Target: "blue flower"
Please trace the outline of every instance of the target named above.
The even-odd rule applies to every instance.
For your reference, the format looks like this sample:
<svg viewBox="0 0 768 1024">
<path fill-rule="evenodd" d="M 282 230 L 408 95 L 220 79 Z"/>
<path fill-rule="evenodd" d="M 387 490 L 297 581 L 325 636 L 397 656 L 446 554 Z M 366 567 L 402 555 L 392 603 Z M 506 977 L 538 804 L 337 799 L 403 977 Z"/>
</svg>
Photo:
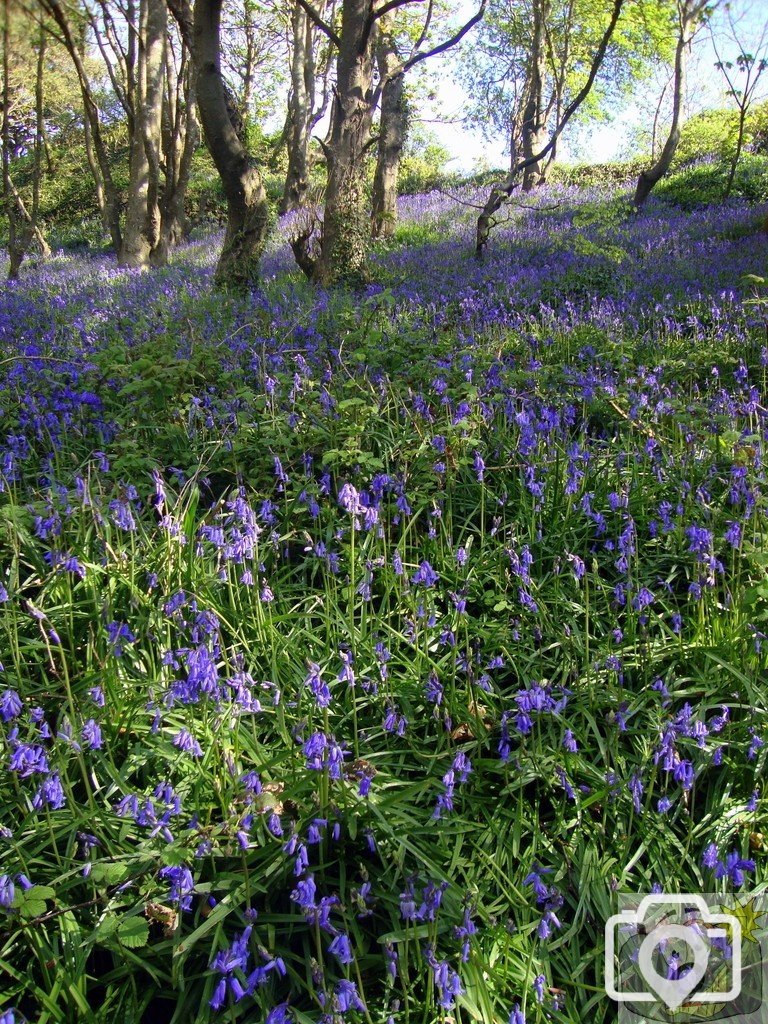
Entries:
<svg viewBox="0 0 768 1024">
<path fill-rule="evenodd" d="M 432 567 L 428 560 L 424 560 L 411 578 L 412 583 L 416 585 L 422 585 L 428 588 L 433 586 L 439 579 L 439 575 Z"/>
<path fill-rule="evenodd" d="M 203 750 L 196 738 L 186 729 L 181 729 L 173 738 L 173 745 L 183 752 L 191 754 L 194 757 L 198 758 L 203 756 Z"/>
<path fill-rule="evenodd" d="M 352 953 L 348 934 L 341 932 L 333 939 L 328 948 L 328 952 L 335 956 L 341 964 L 345 965 L 354 962 L 354 957 Z"/>
<path fill-rule="evenodd" d="M 334 1001 L 339 1013 L 343 1014 L 352 1009 L 361 1011 L 365 1011 L 365 1006 L 358 993 L 357 988 L 353 981 L 343 980 L 338 983 L 334 992 Z"/>
<path fill-rule="evenodd" d="M 20 714 L 23 705 L 17 692 L 8 688 L 0 696 L 0 718 L 6 723 L 12 720 Z"/>
<path fill-rule="evenodd" d="M 735 887 L 740 887 L 745 881 L 744 872 L 754 873 L 756 865 L 753 859 L 743 859 L 737 851 L 733 851 L 726 856 L 725 862 L 718 861 L 715 870 L 715 877 L 719 879 L 727 877 Z"/>
<path fill-rule="evenodd" d="M 168 866 L 161 869 L 159 873 L 160 878 L 171 883 L 167 899 L 178 904 L 181 910 L 192 910 L 192 897 L 194 893 L 194 881 L 191 871 L 184 865 Z"/>
<path fill-rule="evenodd" d="M 509 1017 L 509 1024 L 526 1024 L 526 1019 L 525 1015 L 521 1009 L 519 1003 L 515 1003 Z"/>
<path fill-rule="evenodd" d="M 10 876 L 3 873 L 0 877 L 0 907 L 8 909 L 13 905 L 15 894 L 15 887 Z"/>
</svg>

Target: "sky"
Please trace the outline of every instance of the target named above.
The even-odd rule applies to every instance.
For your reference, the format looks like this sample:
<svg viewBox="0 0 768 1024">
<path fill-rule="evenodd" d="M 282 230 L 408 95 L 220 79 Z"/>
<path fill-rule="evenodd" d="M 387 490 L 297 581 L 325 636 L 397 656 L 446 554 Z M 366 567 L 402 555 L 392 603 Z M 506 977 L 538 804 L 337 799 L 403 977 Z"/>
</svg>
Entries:
<svg viewBox="0 0 768 1024">
<path fill-rule="evenodd" d="M 509 159 L 502 140 L 488 142 L 460 122 L 466 99 L 465 92 L 452 76 L 451 58 L 437 58 L 433 63 L 436 98 L 424 121 L 424 127 L 431 130 L 452 155 L 449 168 L 466 173 L 481 168 L 506 168 Z M 610 123 L 594 127 L 587 136 L 582 132 L 577 140 L 566 138 L 560 148 L 562 159 L 574 161 L 603 162 L 627 158 L 633 151 L 633 134 L 642 119 L 651 118 L 663 80 L 641 83 L 620 109 L 615 111 Z M 721 74 L 714 66 L 717 60 L 709 30 L 704 28 L 697 37 L 691 57 L 687 110 L 688 116 L 705 108 L 726 106 L 729 102 Z M 754 46 L 764 32 L 768 16 L 768 0 L 733 0 L 730 6 L 737 21 L 739 36 Z M 712 22 L 724 59 L 735 56 L 722 15 Z M 463 1 L 456 15 L 470 17 L 472 6 Z M 760 96 L 768 96 L 768 71 L 760 85 Z"/>
</svg>

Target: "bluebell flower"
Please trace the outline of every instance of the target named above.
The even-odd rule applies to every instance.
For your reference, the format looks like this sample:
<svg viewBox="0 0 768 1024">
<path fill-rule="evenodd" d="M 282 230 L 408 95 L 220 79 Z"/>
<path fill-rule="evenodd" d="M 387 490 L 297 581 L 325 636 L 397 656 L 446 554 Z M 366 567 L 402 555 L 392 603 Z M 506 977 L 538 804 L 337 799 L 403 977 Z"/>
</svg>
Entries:
<svg viewBox="0 0 768 1024">
<path fill-rule="evenodd" d="M 271 1009 L 266 1018 L 265 1024 L 289 1024 L 291 1017 L 289 1004 L 286 1001 L 277 1005 Z"/>
<path fill-rule="evenodd" d="M 578 745 L 571 730 L 567 729 L 565 732 L 562 743 L 565 750 L 573 753 L 578 751 Z"/>
<path fill-rule="evenodd" d="M 309 671 L 304 683 L 311 691 L 319 708 L 325 708 L 329 706 L 332 698 L 328 684 L 323 681 L 320 666 L 313 662 L 309 662 L 308 667 Z"/>
<path fill-rule="evenodd" d="M 534 863 L 530 872 L 523 880 L 523 885 L 530 886 L 536 895 L 537 903 L 543 903 L 549 896 L 550 891 L 543 879 L 543 875 L 550 873 L 553 869 Z"/>
<path fill-rule="evenodd" d="M 90 698 L 97 707 L 105 707 L 105 699 L 102 686 L 96 686 L 91 688 L 88 692 Z"/>
<path fill-rule="evenodd" d="M 764 745 L 764 740 L 758 736 L 754 728 L 750 728 L 751 738 L 750 745 L 747 754 L 747 760 L 755 760 L 757 753 Z"/>
<path fill-rule="evenodd" d="M 346 980 L 340 980 L 334 991 L 333 999 L 339 1013 L 343 1014 L 352 1009 L 361 1011 L 365 1011 L 365 1006 L 358 993 L 357 988 L 354 982 Z"/>
<path fill-rule="evenodd" d="M 342 965 L 351 964 L 354 960 L 348 935 L 345 933 L 341 932 L 333 939 L 328 948 L 328 952 L 335 956 Z"/>
<path fill-rule="evenodd" d="M 194 881 L 191 871 L 185 865 L 175 865 L 162 868 L 159 873 L 160 878 L 170 883 L 169 892 L 167 898 L 170 901 L 178 904 L 181 910 L 189 911 L 192 907 L 192 897 L 194 893 Z"/>
<path fill-rule="evenodd" d="M 32 800 L 32 805 L 34 809 L 39 810 L 49 807 L 53 809 L 60 809 L 64 807 L 66 803 L 66 799 L 58 772 L 54 772 L 47 777 L 41 784 Z"/>
<path fill-rule="evenodd" d="M 718 849 L 716 844 L 713 842 L 706 847 L 701 859 L 702 866 L 710 869 L 714 869 L 718 862 Z"/>
<path fill-rule="evenodd" d="M 537 935 L 540 940 L 544 941 L 549 938 L 553 927 L 560 928 L 561 924 L 554 912 L 550 910 L 546 910 L 537 927 Z"/>
<path fill-rule="evenodd" d="M 11 878 L 7 873 L 0 875 L 0 907 L 7 909 L 12 906 L 15 898 L 15 887 Z"/>
<path fill-rule="evenodd" d="M 673 770 L 673 776 L 675 781 L 679 782 L 684 790 L 690 790 L 694 784 L 695 776 L 695 772 L 692 763 L 685 759 L 681 759 L 675 766 Z"/>
<path fill-rule="evenodd" d="M 715 868 L 715 877 L 719 879 L 727 877 L 735 887 L 739 887 L 744 884 L 745 878 L 744 872 L 755 873 L 755 862 L 751 859 L 744 859 L 737 851 L 733 851 L 726 856 L 725 863 L 719 860 Z"/>
<path fill-rule="evenodd" d="M 432 587 L 439 579 L 439 574 L 435 571 L 427 560 L 424 560 L 411 578 L 412 583 L 416 585 L 422 585 L 426 587 Z"/>
<path fill-rule="evenodd" d="M 300 907 L 305 910 L 311 909 L 315 910 L 315 900 L 317 891 L 313 875 L 310 874 L 305 878 L 299 881 L 294 889 L 291 893 L 291 898 Z"/>
<path fill-rule="evenodd" d="M 211 1009 L 218 1010 L 223 1006 L 226 1000 L 227 989 L 237 1003 L 246 993 L 246 989 L 241 982 L 238 976 L 238 972 L 244 974 L 247 970 L 250 957 L 248 945 L 252 929 L 249 925 L 232 943 L 230 947 L 217 953 L 209 966 L 209 970 L 222 975 L 214 991 L 213 996 L 210 1001 Z"/>
<path fill-rule="evenodd" d="M 519 1003 L 515 1003 L 509 1017 L 509 1024 L 526 1024 L 526 1018 L 524 1013 L 521 1009 Z"/>
<path fill-rule="evenodd" d="M 638 773 L 634 773 L 629 780 L 629 790 L 632 796 L 633 806 L 636 813 L 640 813 L 642 809 L 642 799 L 644 788 L 641 777 Z"/>
<path fill-rule="evenodd" d="M 23 706 L 20 698 L 17 692 L 7 688 L 0 696 L 0 718 L 6 723 L 11 721 L 19 715 Z"/>
<path fill-rule="evenodd" d="M 544 995 L 546 980 L 545 976 L 543 974 L 539 974 L 534 979 L 532 984 L 537 1002 L 541 1004 L 544 1002 Z"/>
<path fill-rule="evenodd" d="M 9 765 L 10 770 L 17 773 L 20 778 L 27 778 L 34 774 L 46 774 L 49 770 L 46 754 L 42 747 L 20 743 L 16 745 L 11 754 Z"/>
<path fill-rule="evenodd" d="M 338 495 L 338 503 L 345 511 L 352 515 L 357 515 L 360 510 L 360 501 L 358 492 L 352 485 L 347 482 L 341 488 Z"/>
<path fill-rule="evenodd" d="M 397 976 L 398 954 L 395 945 L 391 943 L 385 943 L 385 954 L 387 965 L 387 974 L 393 982 Z"/>
<path fill-rule="evenodd" d="M 173 738 L 173 745 L 183 752 L 191 754 L 194 757 L 198 758 L 203 756 L 203 751 L 201 746 L 197 740 L 188 730 L 183 728 Z"/>
</svg>

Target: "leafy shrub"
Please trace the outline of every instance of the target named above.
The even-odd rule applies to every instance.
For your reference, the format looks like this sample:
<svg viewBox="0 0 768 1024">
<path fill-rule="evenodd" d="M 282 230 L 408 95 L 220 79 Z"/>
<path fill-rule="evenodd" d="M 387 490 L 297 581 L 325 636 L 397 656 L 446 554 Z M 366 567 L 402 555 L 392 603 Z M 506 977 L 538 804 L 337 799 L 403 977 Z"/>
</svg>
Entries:
<svg viewBox="0 0 768 1024">
<path fill-rule="evenodd" d="M 556 162 L 549 173 L 549 182 L 568 186 L 587 187 L 595 186 L 616 187 L 635 181 L 645 165 L 645 161 L 641 157 L 628 161 L 619 161 L 600 164 L 568 164 Z"/>
<path fill-rule="evenodd" d="M 729 168 L 727 163 L 721 161 L 703 163 L 680 170 L 660 182 L 656 187 L 654 194 L 668 202 L 687 210 L 716 204 L 722 200 L 727 181 Z M 768 197 L 768 157 L 744 154 L 739 162 L 731 196 L 755 203 L 765 202 Z"/>
</svg>

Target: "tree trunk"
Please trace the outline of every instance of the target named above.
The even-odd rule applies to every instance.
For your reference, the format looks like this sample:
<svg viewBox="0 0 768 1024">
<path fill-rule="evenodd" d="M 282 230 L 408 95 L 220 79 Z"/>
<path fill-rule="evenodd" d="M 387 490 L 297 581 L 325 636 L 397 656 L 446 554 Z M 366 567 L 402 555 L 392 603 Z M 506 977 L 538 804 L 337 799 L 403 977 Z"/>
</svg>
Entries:
<svg viewBox="0 0 768 1024">
<path fill-rule="evenodd" d="M 379 7 L 371 0 L 343 0 L 340 35 L 324 21 L 308 0 L 297 0 L 316 26 L 331 40 L 337 51 L 337 72 L 329 135 L 323 146 L 329 166 L 319 255 L 314 258 L 309 249 L 311 233 L 305 229 L 291 243 L 299 265 L 315 282 L 325 286 L 343 282 L 358 285 L 368 281 L 367 254 L 371 223 L 366 211 L 364 155 L 369 145 L 374 111 L 384 82 L 373 85 L 373 68 L 379 20 L 413 0 L 388 0 Z M 431 21 L 432 3 L 428 7 L 422 33 L 411 54 L 399 69 L 403 74 L 416 64 L 454 47 L 483 16 L 486 0 L 482 0 L 477 13 L 449 38 L 428 50 L 421 51 Z"/>
<path fill-rule="evenodd" d="M 736 148 L 730 164 L 729 172 L 723 196 L 723 201 L 727 201 L 730 196 L 734 185 L 735 177 L 743 146 L 744 139 L 747 108 L 746 104 L 741 104 L 739 110 L 739 116 Z"/>
<path fill-rule="evenodd" d="M 223 246 L 215 276 L 216 284 L 241 288 L 251 286 L 258 282 L 260 261 L 266 244 L 270 220 L 268 202 L 260 173 L 240 141 L 230 118 L 220 63 L 220 25 L 222 0 L 196 0 L 194 11 L 194 53 L 198 107 L 206 143 L 221 179 L 227 201 L 228 220 Z"/>
<path fill-rule="evenodd" d="M 166 54 L 167 12 L 165 0 L 141 0 L 139 7 L 139 27 L 137 41 L 136 78 L 130 156 L 129 193 L 120 263 L 126 267 L 146 268 L 160 241 L 160 161 L 163 94 Z"/>
<path fill-rule="evenodd" d="M 505 180 L 494 185 L 484 206 L 477 220 L 475 253 L 478 258 L 482 258 L 494 223 L 494 216 L 505 203 L 519 184 L 519 175 L 530 166 L 539 163 L 555 149 L 558 140 L 570 121 L 589 94 L 602 64 L 626 0 L 613 0 L 611 17 L 591 62 L 587 79 L 559 117 L 549 140 L 539 151 L 513 165 Z"/>
<path fill-rule="evenodd" d="M 94 98 L 81 50 L 84 46 L 84 40 L 76 38 L 69 17 L 58 0 L 41 0 L 41 6 L 55 21 L 61 33 L 62 40 L 75 67 L 82 95 L 85 120 L 86 150 L 96 186 L 103 222 L 110 235 L 115 252 L 119 254 L 122 249 L 122 239 L 120 223 L 120 197 L 113 181 L 108 153 L 102 137 L 98 106 Z"/>
<path fill-rule="evenodd" d="M 3 55 L 2 128 L 2 168 L 4 205 L 8 223 L 8 247 L 9 265 L 8 276 L 9 280 L 17 278 L 23 256 L 18 237 L 18 218 L 16 204 L 12 196 L 10 171 L 11 151 L 10 125 L 11 103 L 10 70 L 10 0 L 4 0 L 3 9 L 2 51 Z"/>
<path fill-rule="evenodd" d="M 701 5 L 695 6 L 688 0 L 678 0 L 678 34 L 674 63 L 672 119 L 668 135 L 658 159 L 647 169 L 641 172 L 638 178 L 634 199 L 634 206 L 638 209 L 644 204 L 654 187 L 668 172 L 679 144 L 687 77 L 687 69 L 690 46 Z"/>
<path fill-rule="evenodd" d="M 315 265 L 313 277 L 319 284 L 328 285 L 343 281 L 359 285 L 368 279 L 367 251 L 370 228 L 364 186 L 364 153 L 370 134 L 374 110 L 372 36 L 376 29 L 369 24 L 370 0 L 345 0 L 342 12 L 342 27 L 337 67 L 337 81 L 332 113 L 330 140 L 327 147 L 328 173 L 320 253 Z"/>
<path fill-rule="evenodd" d="M 13 153 L 13 142 L 11 136 L 11 117 L 13 109 L 14 93 L 10 80 L 11 45 L 9 0 L 5 0 L 3 11 L 2 47 L 3 54 L 2 75 L 2 109 L 3 115 L 0 139 L 2 150 L 2 192 L 8 223 L 8 253 L 9 263 L 8 278 L 12 280 L 18 277 L 20 269 L 33 241 L 37 241 L 42 257 L 50 256 L 50 248 L 39 227 L 39 204 L 43 154 L 41 138 L 43 127 L 43 76 L 45 64 L 45 36 L 41 28 L 36 64 L 35 91 L 35 140 L 33 154 L 32 207 L 30 213 L 14 183 L 11 172 L 11 161 Z"/>
<path fill-rule="evenodd" d="M 534 160 L 534 155 L 540 152 L 547 142 L 546 124 L 544 122 L 544 86 L 546 75 L 546 22 L 549 12 L 549 0 L 533 0 L 533 33 L 532 33 L 527 101 L 524 107 L 522 123 L 522 150 L 523 158 L 527 163 L 523 171 L 522 189 L 525 193 L 534 189 L 543 180 L 542 162 Z"/>
<path fill-rule="evenodd" d="M 189 226 L 185 211 L 186 192 L 189 181 L 193 156 L 199 140 L 199 130 L 195 110 L 194 78 L 187 47 L 183 43 L 178 73 L 172 65 L 171 46 L 167 47 L 166 88 L 163 119 L 164 184 L 160 206 L 161 220 L 160 239 L 150 258 L 153 265 L 163 265 L 167 262 L 170 250 L 188 236 Z"/>
<path fill-rule="evenodd" d="M 288 101 L 288 118 L 286 136 L 288 155 L 288 166 L 283 197 L 278 211 L 283 214 L 302 206 L 309 184 L 309 152 L 311 123 L 314 105 L 314 90 L 315 68 L 312 25 L 307 14 L 298 4 L 294 4 L 291 15 L 292 32 L 291 83 Z"/>
<path fill-rule="evenodd" d="M 41 257 L 45 259 L 49 257 L 51 252 L 50 247 L 40 228 L 40 194 L 43 169 L 43 159 L 45 151 L 44 85 L 44 76 L 46 52 L 46 34 L 41 19 L 36 67 L 35 100 L 35 131 L 32 194 L 32 207 L 29 227 L 31 234 L 37 241 Z"/>
<path fill-rule="evenodd" d="M 384 83 L 382 91 L 377 163 L 374 177 L 372 201 L 372 221 L 371 228 L 373 237 L 390 237 L 394 232 L 397 221 L 397 201 L 400 160 L 407 132 L 408 110 L 405 88 L 405 77 L 403 73 L 393 73 L 402 62 L 391 27 L 382 23 L 377 51 L 377 62 L 380 78 Z"/>
</svg>

